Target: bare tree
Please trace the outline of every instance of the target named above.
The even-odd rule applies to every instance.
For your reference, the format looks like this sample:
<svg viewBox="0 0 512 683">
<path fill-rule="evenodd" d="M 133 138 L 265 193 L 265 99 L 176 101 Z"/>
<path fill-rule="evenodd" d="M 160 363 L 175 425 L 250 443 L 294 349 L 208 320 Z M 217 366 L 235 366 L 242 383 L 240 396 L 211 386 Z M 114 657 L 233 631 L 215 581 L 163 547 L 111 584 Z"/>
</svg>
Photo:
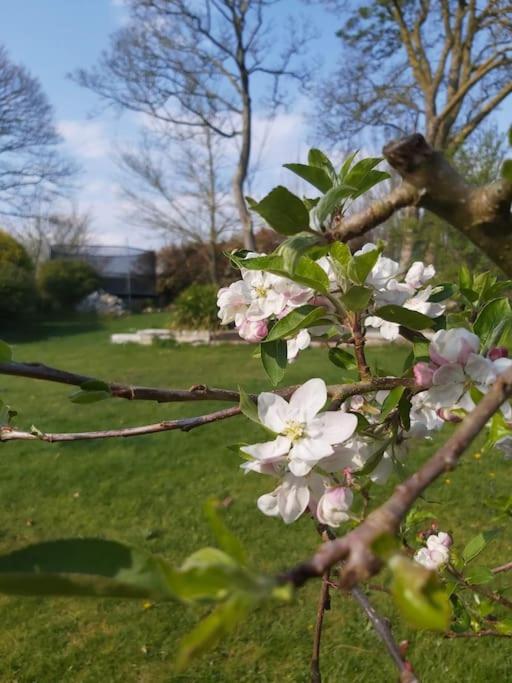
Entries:
<svg viewBox="0 0 512 683">
<path fill-rule="evenodd" d="M 90 242 L 91 215 L 87 212 L 82 212 L 74 203 L 67 211 L 49 211 L 43 208 L 17 228 L 16 232 L 31 256 L 33 261 L 36 265 L 47 259 L 52 245 L 61 245 L 73 247 L 81 247 Z"/>
<path fill-rule="evenodd" d="M 236 226 L 236 219 L 225 171 L 225 158 L 222 152 L 223 140 L 214 134 L 207 125 L 185 137 L 175 130 L 173 134 L 157 134 L 146 131 L 135 151 L 126 151 L 121 154 L 120 165 L 126 176 L 123 191 L 131 206 L 130 219 L 137 225 L 141 224 L 160 233 L 170 241 L 191 242 L 207 245 L 209 273 L 212 282 L 217 283 L 217 254 L 219 241 L 227 236 Z"/>
<path fill-rule="evenodd" d="M 271 17 L 267 16 L 267 10 L 277 0 L 202 0 L 196 3 L 185 0 L 127 0 L 130 15 L 127 24 L 112 36 L 110 49 L 102 55 L 98 67 L 89 71 L 79 70 L 74 76 L 78 82 L 96 92 L 109 103 L 146 114 L 156 120 L 195 128 L 207 126 L 214 133 L 224 138 L 239 138 L 237 162 L 232 181 L 234 196 L 247 247 L 253 249 L 255 245 L 250 215 L 244 197 L 244 189 L 250 165 L 253 109 L 252 89 L 255 77 L 264 79 L 271 112 L 282 102 L 281 80 L 286 77 L 302 80 L 306 70 L 291 68 L 297 56 L 303 54 L 306 37 L 290 24 L 288 43 L 273 30 Z"/>
<path fill-rule="evenodd" d="M 334 140 L 373 128 L 385 133 L 404 132 L 421 129 L 426 131 L 426 140 L 435 147 L 454 153 L 495 109 L 505 102 L 512 92 L 512 5 L 506 0 L 406 0 L 372 1 L 362 8 L 344 0 L 318 0 L 346 17 L 339 34 L 344 48 L 339 70 L 323 84 L 321 100 L 326 119 L 322 119 L 323 130 Z"/>
<path fill-rule="evenodd" d="M 0 46 L 0 213 L 4 215 L 17 216 L 25 216 L 30 214 L 34 205 L 61 191 L 64 182 L 73 172 L 73 167 L 62 158 L 58 149 L 60 139 L 54 126 L 52 109 L 38 81 L 22 66 L 12 62 L 4 48 Z"/>
</svg>

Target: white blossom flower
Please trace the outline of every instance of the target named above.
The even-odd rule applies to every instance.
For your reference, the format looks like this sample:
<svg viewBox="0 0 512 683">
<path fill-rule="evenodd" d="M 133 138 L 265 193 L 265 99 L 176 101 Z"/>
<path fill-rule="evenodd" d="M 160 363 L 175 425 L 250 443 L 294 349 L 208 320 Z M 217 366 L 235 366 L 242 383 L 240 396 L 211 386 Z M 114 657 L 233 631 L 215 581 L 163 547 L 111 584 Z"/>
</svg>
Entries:
<svg viewBox="0 0 512 683">
<path fill-rule="evenodd" d="M 348 511 L 352 505 L 353 499 L 353 493 L 349 488 L 341 486 L 329 487 L 319 500 L 316 510 L 316 514 L 318 521 L 331 527 L 337 527 L 342 523 L 349 519 Z"/>
<path fill-rule="evenodd" d="M 310 334 L 307 329 L 302 329 L 296 336 L 288 340 L 287 341 L 287 359 L 289 363 L 293 362 L 296 358 L 299 352 L 300 351 L 305 349 L 309 346 L 311 342 L 311 338 Z"/>
<path fill-rule="evenodd" d="M 242 324 L 251 301 L 250 296 L 250 292 L 246 284 L 243 280 L 239 280 L 226 287 L 220 289 L 218 293 L 217 304 L 219 311 L 218 315 L 222 324 L 228 324 L 234 321 L 236 325 Z"/>
<path fill-rule="evenodd" d="M 259 343 L 267 336 L 268 332 L 267 320 L 260 320 L 252 321 L 245 318 L 237 328 L 240 337 L 251 343 Z"/>
<path fill-rule="evenodd" d="M 445 308 L 444 304 L 429 302 L 428 300 L 432 292 L 432 287 L 428 287 L 412 296 L 409 285 L 404 285 L 406 291 L 398 289 L 402 283 L 392 284 L 396 281 L 391 281 L 388 285 L 387 289 L 376 293 L 375 297 L 377 305 L 387 304 L 391 303 L 402 306 L 410 310 L 416 311 L 433 318 L 437 317 L 443 313 Z M 365 321 L 365 325 L 371 327 L 378 329 L 381 336 L 388 341 L 392 341 L 399 337 L 399 324 L 387 321 L 377 316 L 368 316 Z"/>
<path fill-rule="evenodd" d="M 329 472 L 342 472 L 345 470 L 349 470 L 356 474 L 361 470 L 382 444 L 378 442 L 372 441 L 358 437 L 354 437 L 341 445 L 335 447 L 333 455 L 322 461 L 321 466 L 324 471 Z M 389 452 L 385 451 L 376 466 L 368 476 L 375 483 L 381 485 L 385 484 L 393 470 L 393 462 Z"/>
<path fill-rule="evenodd" d="M 314 473 L 306 477 L 298 477 L 288 472 L 277 488 L 270 493 L 260 496 L 257 502 L 257 506 L 262 513 L 268 516 L 280 516 L 287 525 L 298 519 L 308 507 L 316 508 L 316 503 L 325 487 L 325 483 L 322 477 Z"/>
<path fill-rule="evenodd" d="M 452 544 L 452 540 L 448 533 L 442 532 L 430 536 L 427 540 L 426 547 L 419 549 L 414 556 L 414 560 L 418 563 L 430 570 L 436 570 L 448 563 L 450 554 L 449 549 Z"/>
<path fill-rule="evenodd" d="M 419 289 L 430 280 L 434 277 L 436 272 L 434 266 L 431 265 L 425 266 L 424 262 L 416 261 L 410 267 L 405 276 L 405 282 L 415 289 Z"/>
<path fill-rule="evenodd" d="M 307 475 L 316 464 L 334 452 L 333 445 L 341 443 L 351 437 L 357 425 L 357 418 L 353 415 L 338 411 L 327 412 L 318 414 L 327 401 L 327 391 L 325 383 L 322 379 L 315 378 L 308 381 L 296 390 L 288 402 L 277 394 L 264 392 L 258 396 L 258 415 L 262 424 L 277 435 L 274 441 L 242 447 L 242 451 L 264 464 L 286 455 L 288 459 L 288 469 L 297 477 Z"/>
<path fill-rule="evenodd" d="M 471 353 L 478 353 L 480 345 L 480 341 L 478 337 L 464 328 L 453 328 L 448 330 L 440 330 L 435 333 L 429 348 L 430 356 L 433 362 L 440 366 L 447 364 L 456 363 L 464 365 L 468 359 Z"/>
</svg>

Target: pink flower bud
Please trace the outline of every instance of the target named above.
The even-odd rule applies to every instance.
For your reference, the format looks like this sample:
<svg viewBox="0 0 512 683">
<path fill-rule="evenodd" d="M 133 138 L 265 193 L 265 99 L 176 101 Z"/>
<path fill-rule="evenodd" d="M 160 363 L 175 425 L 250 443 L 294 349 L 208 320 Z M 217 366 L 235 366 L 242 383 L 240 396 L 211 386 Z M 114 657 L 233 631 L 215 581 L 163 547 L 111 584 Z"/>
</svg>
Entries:
<svg viewBox="0 0 512 683">
<path fill-rule="evenodd" d="M 509 354 L 507 348 L 503 347 L 495 347 L 491 349 L 490 350 L 488 354 L 488 358 L 493 361 L 494 361 L 500 358 L 507 358 Z"/>
<path fill-rule="evenodd" d="M 268 330 L 267 321 L 265 320 L 254 321 L 244 320 L 241 325 L 237 329 L 240 337 L 251 343 L 259 343 L 266 337 Z"/>
<path fill-rule="evenodd" d="M 439 408 L 436 412 L 437 414 L 443 421 L 453 423 L 458 423 L 462 422 L 463 418 L 455 413 L 454 413 L 449 410 L 445 408 Z"/>
<path fill-rule="evenodd" d="M 430 387 L 433 381 L 434 369 L 431 365 L 424 362 L 419 362 L 414 365 L 413 370 L 414 377 L 417 384 L 424 386 Z"/>
<path fill-rule="evenodd" d="M 353 497 L 352 491 L 348 488 L 340 486 L 328 488 L 319 500 L 316 513 L 319 521 L 323 524 L 333 527 L 337 527 L 343 522 L 347 521 L 350 517 L 347 513 L 352 503 Z"/>
</svg>

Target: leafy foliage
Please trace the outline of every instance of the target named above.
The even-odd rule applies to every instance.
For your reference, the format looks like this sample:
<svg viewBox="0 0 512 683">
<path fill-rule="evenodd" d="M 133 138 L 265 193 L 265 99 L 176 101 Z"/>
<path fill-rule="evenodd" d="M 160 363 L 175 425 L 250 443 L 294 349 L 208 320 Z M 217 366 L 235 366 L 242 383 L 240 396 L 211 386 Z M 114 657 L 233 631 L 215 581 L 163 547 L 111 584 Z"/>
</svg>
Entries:
<svg viewBox="0 0 512 683">
<path fill-rule="evenodd" d="M 82 261 L 70 259 L 56 259 L 45 262 L 39 270 L 37 280 L 42 300 L 47 307 L 59 310 L 70 310 L 86 296 L 98 288 L 100 281 L 99 276 L 91 265 Z"/>
</svg>

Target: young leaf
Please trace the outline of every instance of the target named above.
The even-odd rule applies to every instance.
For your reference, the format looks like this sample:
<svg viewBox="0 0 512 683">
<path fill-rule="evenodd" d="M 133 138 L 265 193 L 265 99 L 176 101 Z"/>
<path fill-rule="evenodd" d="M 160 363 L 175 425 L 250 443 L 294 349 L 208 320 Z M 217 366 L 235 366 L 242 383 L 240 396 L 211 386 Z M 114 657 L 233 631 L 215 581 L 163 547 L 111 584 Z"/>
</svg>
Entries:
<svg viewBox="0 0 512 683">
<path fill-rule="evenodd" d="M 340 169 L 338 176 L 341 181 L 344 181 L 351 167 L 354 160 L 358 153 L 358 151 L 354 151 L 356 152 L 351 153 L 343 163 Z"/>
<path fill-rule="evenodd" d="M 308 164 L 311 166 L 322 168 L 335 183 L 336 181 L 336 173 L 334 168 L 331 162 L 327 156 L 320 150 L 315 148 L 309 149 L 308 158 Z"/>
<path fill-rule="evenodd" d="M 499 298 L 488 302 L 481 310 L 473 326 L 474 331 L 480 339 L 483 346 L 487 346 L 492 338 L 494 344 L 497 345 L 499 341 L 504 336 L 506 324 L 512 324 L 512 308 L 507 298 Z M 504 331 L 496 338 L 495 332 L 498 326 Z"/>
<path fill-rule="evenodd" d="M 401 386 L 397 386 L 390 391 L 383 403 L 380 416 L 382 421 L 386 418 L 393 409 L 397 407 L 406 387 Z"/>
<path fill-rule="evenodd" d="M 389 562 L 393 576 L 391 591 L 397 605 L 405 619 L 413 626 L 419 628 L 443 631 L 447 629 L 452 617 L 452 608 L 448 595 L 435 572 L 430 571 L 402 555 L 395 555 Z"/>
<path fill-rule="evenodd" d="M 293 235 L 299 232 L 309 229 L 309 213 L 301 199 L 282 186 L 279 186 L 275 188 L 255 206 L 251 208 L 264 218 L 267 223 L 278 233 L 286 235 Z"/>
<path fill-rule="evenodd" d="M 190 665 L 191 661 L 216 645 L 240 623 L 245 620 L 256 602 L 248 594 L 238 593 L 233 595 L 225 602 L 218 606 L 189 633 L 183 638 L 180 644 L 175 664 L 175 668 L 178 673 L 182 672 Z"/>
<path fill-rule="evenodd" d="M 326 312 L 323 307 L 317 307 L 307 304 L 293 310 L 275 324 L 270 331 L 265 341 L 266 342 L 293 336 L 302 329 L 309 327 L 324 316 Z"/>
<path fill-rule="evenodd" d="M 355 357 L 350 353 L 338 347 L 330 348 L 328 354 L 329 360 L 335 365 L 343 369 L 351 369 L 356 367 Z"/>
<path fill-rule="evenodd" d="M 225 524 L 220 514 L 219 501 L 211 498 L 205 505 L 205 513 L 211 529 L 220 548 L 241 565 L 245 565 L 247 560 L 245 549 L 240 541 L 228 528 Z"/>
<path fill-rule="evenodd" d="M 240 385 L 239 387 L 240 399 L 239 406 L 242 413 L 251 420 L 259 424 L 260 424 L 257 407 L 250 397 Z"/>
<path fill-rule="evenodd" d="M 361 285 L 353 285 L 341 298 L 342 302 L 348 310 L 357 312 L 364 310 L 367 306 L 373 294 L 373 290 Z"/>
<path fill-rule="evenodd" d="M 320 225 L 322 225 L 326 219 L 342 202 L 342 200 L 350 196 L 353 191 L 352 187 L 345 185 L 335 185 L 322 197 L 315 210 L 316 212 L 316 217 Z"/>
<path fill-rule="evenodd" d="M 288 272 L 293 273 L 300 257 L 312 247 L 318 244 L 321 237 L 318 235 L 305 232 L 301 232 L 288 238 L 278 246 L 277 253 L 282 256 L 284 269 Z"/>
<path fill-rule="evenodd" d="M 9 363 L 12 359 L 12 349 L 7 343 L 0 339 L 0 363 Z"/>
<path fill-rule="evenodd" d="M 263 366 L 273 386 L 277 386 L 284 376 L 285 371 L 287 364 L 287 347 L 286 342 L 281 339 L 265 342 L 260 345 L 261 351 L 261 357 Z"/>
<path fill-rule="evenodd" d="M 464 574 L 465 579 L 472 584 L 476 585 L 488 583 L 493 580 L 495 576 L 490 569 L 483 566 L 473 566 L 467 570 Z"/>
<path fill-rule="evenodd" d="M 166 574 L 174 571 L 160 559 L 117 542 L 91 538 L 52 541 L 34 544 L 0 557 L 0 592 L 18 595 L 104 596 L 135 598 L 171 599 L 176 597 L 169 587 Z"/>
<path fill-rule="evenodd" d="M 283 166 L 288 169 L 311 184 L 323 193 L 329 192 L 333 184 L 332 179 L 323 167 L 307 165 L 296 163 L 288 163 Z"/>
<path fill-rule="evenodd" d="M 501 529 L 495 529 L 483 532 L 482 532 L 473 537 L 465 546 L 462 553 L 462 558 L 464 563 L 468 563 L 477 557 L 496 536 L 500 533 Z"/>
<path fill-rule="evenodd" d="M 353 256 L 347 267 L 347 275 L 355 284 L 364 284 L 368 275 L 375 265 L 380 255 L 381 251 L 380 249 L 373 249 Z"/>
<path fill-rule="evenodd" d="M 415 330 L 420 330 L 433 327 L 433 320 L 424 314 L 396 305 L 390 304 L 391 305 L 386 305 L 376 310 L 375 315 L 386 320 L 406 327 Z"/>
</svg>

